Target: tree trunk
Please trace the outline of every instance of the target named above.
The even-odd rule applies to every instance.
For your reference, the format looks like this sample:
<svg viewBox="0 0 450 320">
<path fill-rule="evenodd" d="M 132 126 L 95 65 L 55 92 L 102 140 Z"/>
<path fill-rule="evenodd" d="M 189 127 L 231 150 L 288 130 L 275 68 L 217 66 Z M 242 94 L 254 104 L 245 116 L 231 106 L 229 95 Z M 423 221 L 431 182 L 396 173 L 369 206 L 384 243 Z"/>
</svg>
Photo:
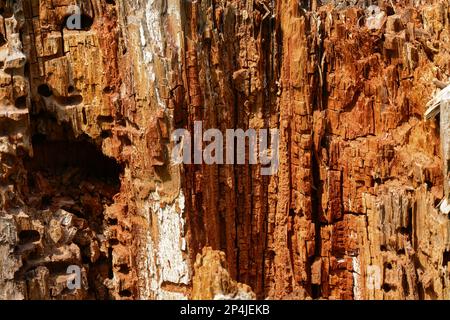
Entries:
<svg viewBox="0 0 450 320">
<path fill-rule="evenodd" d="M 438 90 L 432 79 L 448 83 L 450 75 L 450 6 L 447 0 L 383 1 L 201 0 L 156 0 L 84 1 L 79 9 L 75 0 L 0 1 L 0 299 L 210 299 L 214 298 L 329 299 L 450 299 L 450 216 L 438 208 L 441 200 L 448 197 L 448 154 L 442 154 L 447 148 L 448 103 L 441 104 L 440 119 L 423 120 L 426 104 Z M 263 164 L 207 164 L 203 161 L 193 164 L 174 162 L 172 131 L 186 128 L 195 142 L 194 129 L 201 120 L 202 130 L 217 129 L 225 135 L 227 129 L 278 129 L 278 166 L 272 175 L 264 175 Z"/>
</svg>

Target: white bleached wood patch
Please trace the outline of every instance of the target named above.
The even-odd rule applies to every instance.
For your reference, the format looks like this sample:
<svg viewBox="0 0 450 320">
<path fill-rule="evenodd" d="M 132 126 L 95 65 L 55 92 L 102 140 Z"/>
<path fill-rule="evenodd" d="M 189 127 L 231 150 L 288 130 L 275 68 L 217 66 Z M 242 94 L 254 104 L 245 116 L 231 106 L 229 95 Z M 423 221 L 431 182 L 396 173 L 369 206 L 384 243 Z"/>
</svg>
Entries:
<svg viewBox="0 0 450 320">
<path fill-rule="evenodd" d="M 147 249 L 147 258 L 145 264 L 147 272 L 144 290 L 140 293 L 142 298 L 171 299 L 182 299 L 187 297 L 183 294 L 178 292 L 170 292 L 163 289 L 163 283 L 170 283 L 176 285 L 186 285 L 190 282 L 191 278 L 190 264 L 186 253 L 187 247 L 184 231 L 185 222 L 184 217 L 185 199 L 182 190 L 178 197 L 171 204 L 163 204 L 157 191 L 152 194 L 146 207 L 146 212 L 149 224 L 146 243 Z"/>
<path fill-rule="evenodd" d="M 426 105 L 427 109 L 424 114 L 425 121 L 434 118 L 440 111 L 443 103 L 446 102 L 450 101 L 450 85 L 449 85 L 444 88 L 431 99 Z"/>
</svg>

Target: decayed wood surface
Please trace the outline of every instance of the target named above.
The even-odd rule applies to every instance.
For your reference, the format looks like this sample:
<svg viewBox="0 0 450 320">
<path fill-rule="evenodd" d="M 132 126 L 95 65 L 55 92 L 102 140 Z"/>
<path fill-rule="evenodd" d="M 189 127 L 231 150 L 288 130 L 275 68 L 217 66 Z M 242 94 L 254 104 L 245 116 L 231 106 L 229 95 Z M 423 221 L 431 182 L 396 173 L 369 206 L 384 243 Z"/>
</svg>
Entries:
<svg viewBox="0 0 450 320">
<path fill-rule="evenodd" d="M 377 7 L 345 1 L 237 0 L 135 0 L 83 2 L 83 31 L 63 28 L 76 0 L 19 0 L 12 3 L 1 0 L 0 5 L 0 299 L 168 299 L 195 298 L 354 299 L 450 299 L 450 218 L 438 205 L 448 194 L 449 105 L 440 105 L 440 112 L 427 117 L 427 103 L 441 91 L 433 80 L 450 83 L 450 11 L 448 1 L 372 1 Z M 203 128 L 278 129 L 280 166 L 275 176 L 261 176 L 260 165 L 172 165 L 170 132 L 180 128 L 192 130 L 195 121 L 203 121 Z M 67 290 L 67 266 L 79 265 L 82 277 L 80 290 Z"/>
</svg>

